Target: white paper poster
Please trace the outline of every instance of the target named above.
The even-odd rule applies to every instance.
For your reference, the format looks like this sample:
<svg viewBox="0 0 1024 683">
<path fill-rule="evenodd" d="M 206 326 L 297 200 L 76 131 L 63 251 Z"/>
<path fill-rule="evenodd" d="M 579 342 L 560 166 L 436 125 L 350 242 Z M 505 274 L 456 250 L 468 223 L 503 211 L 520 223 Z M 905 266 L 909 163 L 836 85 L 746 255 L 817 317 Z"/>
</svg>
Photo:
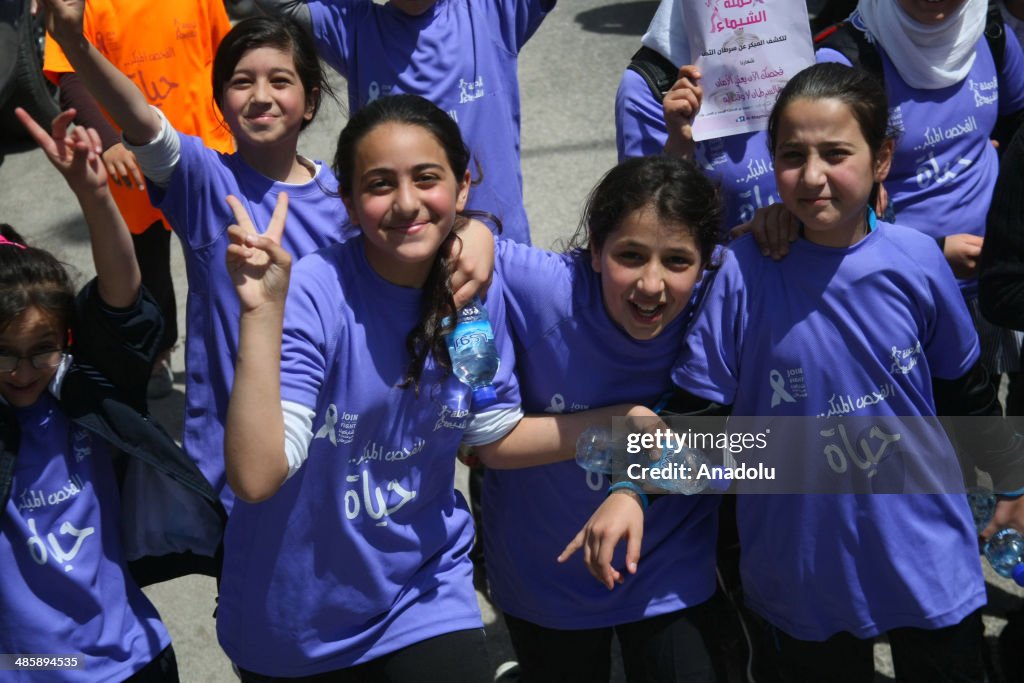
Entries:
<svg viewBox="0 0 1024 683">
<path fill-rule="evenodd" d="M 805 0 L 683 0 L 684 20 L 694 63 L 699 67 L 702 75 L 703 101 L 693 127 L 694 138 L 698 141 L 766 129 L 768 118 L 778 93 L 793 75 L 814 63 L 814 53 Z"/>
</svg>

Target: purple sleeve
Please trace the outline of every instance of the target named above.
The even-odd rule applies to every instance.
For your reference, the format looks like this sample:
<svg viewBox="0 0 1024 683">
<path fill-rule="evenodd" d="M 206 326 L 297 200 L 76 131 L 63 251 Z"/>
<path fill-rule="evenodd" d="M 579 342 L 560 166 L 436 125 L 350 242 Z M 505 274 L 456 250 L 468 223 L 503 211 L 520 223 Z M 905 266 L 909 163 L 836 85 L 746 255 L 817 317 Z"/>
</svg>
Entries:
<svg viewBox="0 0 1024 683">
<path fill-rule="evenodd" d="M 350 66 L 347 60 L 354 50 L 351 26 L 355 20 L 355 16 L 364 14 L 372 10 L 372 2 L 368 0 L 313 0 L 307 3 L 310 11 L 315 43 L 320 58 L 343 76 L 348 77 Z"/>
<path fill-rule="evenodd" d="M 980 346 L 977 333 L 958 285 L 946 263 L 944 255 L 933 240 L 925 239 L 912 257 L 920 265 L 921 271 L 927 283 L 934 307 L 929 321 L 930 327 L 921 334 L 931 375 L 938 378 L 951 380 L 962 377 L 978 359 Z"/>
<path fill-rule="evenodd" d="M 491 411 L 520 407 L 521 401 L 518 381 L 515 373 L 515 350 L 511 339 L 506 308 L 506 299 L 503 291 L 505 287 L 501 271 L 497 268 L 485 303 L 491 324 L 500 361 L 493 383 L 497 396 L 497 402 L 485 410 Z"/>
<path fill-rule="evenodd" d="M 641 75 L 630 69 L 626 69 L 622 77 L 616 95 L 615 108 L 616 139 L 619 162 L 629 158 L 655 155 L 662 152 L 667 135 L 662 104 L 655 97 L 647 83 Z"/>
<path fill-rule="evenodd" d="M 672 371 L 672 382 L 682 389 L 699 397 L 725 405 L 734 404 L 738 386 L 740 353 L 742 349 L 746 322 L 746 290 L 743 276 L 731 251 L 725 250 L 722 256 L 722 265 L 714 274 L 714 279 L 706 284 L 708 291 L 683 344 L 683 349 Z M 741 240 L 753 240 L 749 235 Z"/>
<path fill-rule="evenodd" d="M 281 354 L 281 398 L 314 409 L 327 373 L 326 363 L 339 335 L 344 334 L 339 328 L 344 320 L 333 315 L 341 306 L 319 306 L 318 302 L 337 302 L 342 293 L 335 287 L 331 288 L 326 285 L 338 282 L 337 274 L 332 274 L 323 257 L 317 253 L 300 260 L 293 272 L 286 304 Z M 329 339 L 327 330 L 334 330 L 334 339 Z"/>
<path fill-rule="evenodd" d="M 1005 39 L 1005 49 L 999 76 L 999 115 L 1006 115 L 1015 113 L 1024 109 L 1024 53 L 1014 31 L 1008 26 L 1004 25 Z"/>
<path fill-rule="evenodd" d="M 816 63 L 837 63 L 852 67 L 850 60 L 840 52 L 831 48 L 827 48 L 816 49 L 815 56 Z"/>
<path fill-rule="evenodd" d="M 496 18 L 500 25 L 502 37 L 506 48 L 516 55 L 539 27 L 545 17 L 555 6 L 557 0 L 489 0 L 485 5 L 486 11 Z M 477 0 L 464 0 L 470 5 Z"/>
<path fill-rule="evenodd" d="M 224 199 L 228 194 L 238 194 L 237 183 L 226 181 L 227 170 L 219 174 L 220 154 L 206 147 L 200 138 L 178 133 L 181 144 L 179 161 L 166 188 L 162 188 L 151 182 L 146 185 L 152 204 L 164 213 L 178 237 L 192 250 L 198 250 L 216 241 L 235 220 Z"/>
<path fill-rule="evenodd" d="M 523 347 L 530 348 L 532 341 L 541 337 L 570 314 L 565 305 L 573 298 L 569 260 L 565 256 L 527 245 L 501 239 L 496 246 L 496 263 L 503 276 L 504 283 L 505 313 L 510 332 Z"/>
</svg>

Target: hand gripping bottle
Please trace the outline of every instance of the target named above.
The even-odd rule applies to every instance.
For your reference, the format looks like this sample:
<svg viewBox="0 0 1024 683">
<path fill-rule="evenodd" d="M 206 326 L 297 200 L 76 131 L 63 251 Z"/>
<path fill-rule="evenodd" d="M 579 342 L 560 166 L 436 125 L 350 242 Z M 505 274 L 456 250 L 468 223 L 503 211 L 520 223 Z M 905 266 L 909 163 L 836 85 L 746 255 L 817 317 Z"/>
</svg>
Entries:
<svg viewBox="0 0 1024 683">
<path fill-rule="evenodd" d="M 479 411 L 492 405 L 498 400 L 492 383 L 500 362 L 494 339 L 494 335 L 486 310 L 478 297 L 474 297 L 464 308 L 459 311 L 454 329 L 446 338 L 453 370 L 457 378 L 472 389 L 473 411 Z"/>
<path fill-rule="evenodd" d="M 1019 586 L 1024 586 L 1024 537 L 1013 528 L 1004 528 L 999 531 L 988 540 L 984 547 L 984 553 L 994 570 L 1002 576 L 1013 579 Z"/>
<path fill-rule="evenodd" d="M 1024 586 L 1024 537 L 1013 528 L 1004 528 L 992 536 L 985 544 L 983 552 L 994 570 L 1002 576 L 1013 579 L 1018 585 Z M 995 493 L 980 487 L 973 487 L 967 491 L 968 500 L 977 530 L 979 533 L 987 527 L 993 517 L 997 501 Z"/>
</svg>

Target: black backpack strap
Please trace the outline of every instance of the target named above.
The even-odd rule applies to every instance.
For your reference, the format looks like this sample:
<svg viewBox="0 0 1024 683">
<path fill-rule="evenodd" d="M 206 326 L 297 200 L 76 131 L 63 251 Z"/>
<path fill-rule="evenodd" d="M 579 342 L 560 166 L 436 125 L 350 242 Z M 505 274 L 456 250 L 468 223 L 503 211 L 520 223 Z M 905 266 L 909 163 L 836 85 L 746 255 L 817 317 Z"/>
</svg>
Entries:
<svg viewBox="0 0 1024 683">
<path fill-rule="evenodd" d="M 993 57 L 997 72 L 1001 72 L 1004 58 L 1006 44 L 1005 23 L 997 0 L 989 0 L 984 35 Z"/>
<path fill-rule="evenodd" d="M 658 52 L 645 46 L 640 48 L 633 56 L 627 68 L 641 75 L 648 85 L 652 93 L 658 101 L 662 102 L 666 94 L 678 78 L 679 69 Z"/>
<path fill-rule="evenodd" d="M 20 442 L 20 429 L 11 409 L 6 404 L 0 404 L 0 511 L 4 510 L 11 494 L 11 489 Z"/>
<path fill-rule="evenodd" d="M 884 82 L 884 74 L 881 57 L 878 50 L 867 38 L 866 34 L 847 21 L 843 21 L 832 25 L 818 33 L 813 40 L 815 49 L 830 48 L 844 55 L 852 65 L 860 67 L 876 76 Z"/>
</svg>

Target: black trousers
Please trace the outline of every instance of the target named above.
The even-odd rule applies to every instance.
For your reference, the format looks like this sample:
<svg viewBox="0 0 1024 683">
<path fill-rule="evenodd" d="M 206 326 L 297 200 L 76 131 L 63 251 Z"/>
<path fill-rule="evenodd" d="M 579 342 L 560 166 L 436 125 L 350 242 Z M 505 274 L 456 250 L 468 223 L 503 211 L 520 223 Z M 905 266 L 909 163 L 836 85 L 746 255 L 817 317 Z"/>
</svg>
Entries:
<svg viewBox="0 0 1024 683">
<path fill-rule="evenodd" d="M 162 221 L 157 221 L 147 228 L 145 232 L 132 236 L 136 257 L 141 271 L 142 283 L 158 303 L 165 320 L 164 334 L 158 348 L 162 351 L 171 349 L 177 342 L 178 334 L 176 301 L 170 264 L 170 249 L 171 235 Z"/>
<path fill-rule="evenodd" d="M 714 682 L 716 678 L 706 637 L 706 607 L 702 605 L 650 618 L 606 628 L 575 630 L 551 629 L 504 614 L 520 668 L 520 682 L 525 683 L 596 683 L 609 680 L 612 634 L 618 638 L 627 680 L 631 683 Z"/>
<path fill-rule="evenodd" d="M 306 677 L 270 677 L 239 669 L 242 683 L 451 683 L 455 681 L 469 683 L 491 683 L 492 679 L 483 629 L 472 629 L 445 634 L 416 643 L 368 662 L 351 667 Z"/>
<path fill-rule="evenodd" d="M 168 646 L 155 658 L 151 662 L 127 679 L 124 683 L 180 683 L 179 674 L 175 654 L 172 646 Z"/>
<path fill-rule="evenodd" d="M 899 628 L 886 632 L 891 648 L 896 681 L 903 683 L 984 683 L 986 677 L 982 651 L 984 646 L 981 609 L 954 625 L 941 629 Z M 768 651 L 783 681 L 825 683 L 871 683 L 874 679 L 873 639 L 859 639 L 848 633 L 841 633 L 821 642 L 802 641 L 788 635 L 777 628 L 769 626 L 767 631 L 774 644 Z"/>
</svg>

